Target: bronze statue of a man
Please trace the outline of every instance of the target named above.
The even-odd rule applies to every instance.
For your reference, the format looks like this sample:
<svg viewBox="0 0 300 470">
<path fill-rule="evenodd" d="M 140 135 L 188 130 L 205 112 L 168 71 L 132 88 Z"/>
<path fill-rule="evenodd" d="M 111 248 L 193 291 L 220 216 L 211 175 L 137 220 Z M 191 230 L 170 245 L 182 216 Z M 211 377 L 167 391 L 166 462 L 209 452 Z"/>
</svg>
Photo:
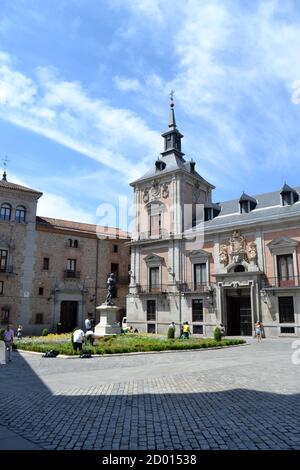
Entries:
<svg viewBox="0 0 300 470">
<path fill-rule="evenodd" d="M 111 273 L 108 278 L 107 281 L 107 288 L 108 290 L 106 300 L 106 304 L 109 305 L 114 305 L 112 300 L 115 296 L 116 283 L 115 274 L 113 273 Z"/>
</svg>

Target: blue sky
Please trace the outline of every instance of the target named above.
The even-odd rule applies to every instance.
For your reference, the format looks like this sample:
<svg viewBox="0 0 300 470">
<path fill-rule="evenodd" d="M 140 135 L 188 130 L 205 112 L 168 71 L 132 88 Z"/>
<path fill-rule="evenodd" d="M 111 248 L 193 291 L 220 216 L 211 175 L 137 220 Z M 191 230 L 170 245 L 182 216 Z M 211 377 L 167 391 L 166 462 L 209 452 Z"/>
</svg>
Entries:
<svg viewBox="0 0 300 470">
<path fill-rule="evenodd" d="M 99 205 L 110 201 L 117 205 L 119 195 L 132 196 L 129 182 L 144 173 L 162 150 L 161 133 L 167 129 L 169 93 L 174 88 L 177 124 L 184 136 L 183 149 L 187 157 L 196 160 L 198 172 L 216 186 L 214 197 L 215 202 L 238 197 L 244 191 L 252 195 L 279 189 L 286 180 L 292 186 L 300 185 L 300 105 L 294 95 L 300 87 L 300 13 L 299 1 L 211 0 L 0 0 L 0 117 L 1 157 L 9 155 L 9 179 L 41 190 L 45 193 L 39 204 L 39 214 L 94 223 L 98 221 L 96 212 Z"/>
</svg>

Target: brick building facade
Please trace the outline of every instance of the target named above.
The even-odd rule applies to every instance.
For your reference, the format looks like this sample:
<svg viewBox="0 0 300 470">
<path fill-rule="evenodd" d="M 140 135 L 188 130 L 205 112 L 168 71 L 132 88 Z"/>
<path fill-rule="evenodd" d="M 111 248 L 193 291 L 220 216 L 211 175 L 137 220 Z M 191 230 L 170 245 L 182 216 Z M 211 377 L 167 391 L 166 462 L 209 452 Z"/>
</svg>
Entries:
<svg viewBox="0 0 300 470">
<path fill-rule="evenodd" d="M 90 312 L 98 322 L 96 307 L 105 301 L 107 291 L 106 282 L 109 272 L 115 272 L 118 282 L 115 303 L 120 309 L 120 317 L 125 316 L 126 298 L 128 291 L 128 273 L 130 266 L 130 258 L 127 233 L 121 230 L 69 221 L 36 216 L 37 203 L 42 193 L 7 181 L 5 172 L 0 185 L 0 327 L 4 327 L 9 322 L 16 326 L 22 323 L 25 334 L 40 334 L 44 327 L 55 332 L 60 321 L 62 331 L 69 331 L 76 326 L 84 326 L 84 320 Z"/>
<path fill-rule="evenodd" d="M 252 335 L 256 321 L 262 321 L 267 336 L 300 335 L 300 279 L 299 274 L 300 252 L 300 188 L 292 188 L 286 184 L 278 191 L 254 196 L 243 193 L 238 199 L 215 204 L 212 199 L 213 186 L 196 172 L 194 160 L 187 161 L 181 149 L 182 134 L 177 130 L 173 101 L 171 101 L 169 129 L 162 136 L 164 140 L 164 150 L 151 169 L 142 177 L 133 183 L 136 225 L 132 239 L 131 272 L 130 291 L 127 300 L 127 316 L 130 324 L 142 331 L 165 333 L 171 321 L 175 321 L 177 325 L 187 321 L 191 324 L 192 333 L 211 337 L 216 324 L 224 323 L 227 335 Z"/>
</svg>

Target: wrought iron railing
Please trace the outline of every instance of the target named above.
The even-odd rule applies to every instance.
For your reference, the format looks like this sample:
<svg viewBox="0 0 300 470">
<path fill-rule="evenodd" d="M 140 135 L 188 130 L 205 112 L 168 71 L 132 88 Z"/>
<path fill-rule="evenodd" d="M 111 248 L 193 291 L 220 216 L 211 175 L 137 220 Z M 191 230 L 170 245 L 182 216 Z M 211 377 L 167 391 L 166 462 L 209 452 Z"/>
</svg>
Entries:
<svg viewBox="0 0 300 470">
<path fill-rule="evenodd" d="M 211 283 L 210 282 L 206 282 L 198 283 L 195 282 L 191 283 L 184 283 L 180 284 L 180 289 L 181 291 L 186 293 L 191 292 L 211 292 L 213 289 L 213 287 Z"/>
<path fill-rule="evenodd" d="M 269 277 L 265 276 L 262 280 L 262 287 L 265 288 L 285 288 L 300 287 L 300 276 L 291 276 L 287 278 L 275 277 Z"/>
<path fill-rule="evenodd" d="M 158 284 L 156 285 L 139 285 L 138 288 L 138 292 L 141 293 L 147 293 L 158 294 L 167 293 L 168 291 L 168 285 L 166 284 Z"/>
</svg>

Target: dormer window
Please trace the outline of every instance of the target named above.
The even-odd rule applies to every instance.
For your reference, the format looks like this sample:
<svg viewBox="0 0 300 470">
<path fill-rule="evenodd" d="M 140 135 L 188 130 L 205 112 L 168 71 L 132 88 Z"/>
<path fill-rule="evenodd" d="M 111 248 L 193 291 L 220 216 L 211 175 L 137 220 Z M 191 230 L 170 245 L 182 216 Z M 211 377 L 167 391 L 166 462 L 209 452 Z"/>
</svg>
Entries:
<svg viewBox="0 0 300 470">
<path fill-rule="evenodd" d="M 207 221 L 212 220 L 220 214 L 221 208 L 219 204 L 217 203 L 211 203 L 207 202 L 206 204 L 205 202 L 204 215 L 204 220 Z"/>
<path fill-rule="evenodd" d="M 281 194 L 282 205 L 284 206 L 291 205 L 298 201 L 299 201 L 299 195 L 296 190 L 295 190 L 286 184 L 285 184 L 282 189 L 280 194 Z"/>
<path fill-rule="evenodd" d="M 166 166 L 166 163 L 159 159 L 155 162 L 156 169 L 160 171 L 164 170 Z"/>
<path fill-rule="evenodd" d="M 208 221 L 213 219 L 213 213 L 212 208 L 206 208 L 204 209 L 205 213 L 205 221 Z"/>
<path fill-rule="evenodd" d="M 244 193 L 243 193 L 239 201 L 240 208 L 240 212 L 241 214 L 250 213 L 256 207 L 257 203 L 256 199 Z"/>
</svg>

